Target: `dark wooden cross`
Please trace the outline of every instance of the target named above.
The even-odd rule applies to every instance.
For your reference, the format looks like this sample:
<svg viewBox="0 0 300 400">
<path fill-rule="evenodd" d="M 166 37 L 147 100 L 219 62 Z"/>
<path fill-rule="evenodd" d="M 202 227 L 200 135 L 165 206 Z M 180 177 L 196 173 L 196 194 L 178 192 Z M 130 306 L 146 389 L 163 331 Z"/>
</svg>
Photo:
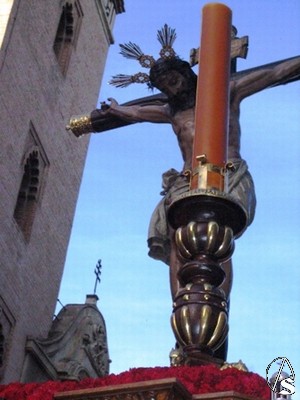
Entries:
<svg viewBox="0 0 300 400">
<path fill-rule="evenodd" d="M 244 60 L 247 56 L 248 50 L 248 45 L 249 41 L 248 36 L 244 36 L 240 38 L 237 37 L 237 29 L 233 26 L 232 25 L 231 38 L 231 73 L 235 73 L 236 71 L 236 61 L 238 57 L 240 58 L 244 58 Z M 195 66 L 198 62 L 199 58 L 199 54 L 200 48 L 193 48 L 190 52 L 190 63 L 191 67 Z"/>
<path fill-rule="evenodd" d="M 238 79 L 243 76 L 258 70 L 262 69 L 275 67 L 277 65 L 289 59 L 282 60 L 241 71 L 236 72 L 236 64 L 237 58 L 246 58 L 248 50 L 248 42 L 249 44 L 248 36 L 244 36 L 240 38 L 237 37 L 237 29 L 232 26 L 231 62 L 231 80 Z M 95 110 L 91 113 L 92 120 L 94 120 L 93 115 L 97 121 L 97 132 L 102 132 L 125 126 L 132 124 L 132 122 L 125 121 L 111 116 L 99 116 L 99 111 Z M 162 93 L 137 99 L 121 104 L 123 106 L 142 105 L 140 106 L 151 105 L 162 105 L 167 103 L 167 97 Z M 198 55 L 199 49 L 192 49 L 190 53 L 190 63 L 191 67 L 198 63 Z M 300 73 L 296 76 L 294 76 L 272 86 L 277 86 L 300 80 Z"/>
</svg>

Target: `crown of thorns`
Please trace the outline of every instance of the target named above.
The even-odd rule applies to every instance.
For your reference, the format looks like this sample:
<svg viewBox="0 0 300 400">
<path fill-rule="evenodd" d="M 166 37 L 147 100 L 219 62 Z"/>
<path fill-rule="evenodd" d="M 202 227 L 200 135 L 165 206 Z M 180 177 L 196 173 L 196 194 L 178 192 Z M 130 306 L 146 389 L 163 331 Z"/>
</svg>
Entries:
<svg viewBox="0 0 300 400">
<path fill-rule="evenodd" d="M 162 47 L 159 53 L 160 57 L 161 58 L 166 60 L 174 58 L 177 56 L 172 46 L 176 38 L 176 34 L 175 29 L 170 28 L 166 23 L 161 29 L 157 31 L 157 38 Z M 120 54 L 129 59 L 134 59 L 138 61 L 142 67 L 150 69 L 155 63 L 156 61 L 153 56 L 144 54 L 140 47 L 134 43 L 130 42 L 126 44 L 120 44 L 121 49 Z M 142 72 L 138 72 L 137 74 L 131 75 L 120 74 L 113 76 L 109 83 L 117 87 L 126 87 L 133 83 L 150 83 L 150 78 L 148 74 Z"/>
</svg>

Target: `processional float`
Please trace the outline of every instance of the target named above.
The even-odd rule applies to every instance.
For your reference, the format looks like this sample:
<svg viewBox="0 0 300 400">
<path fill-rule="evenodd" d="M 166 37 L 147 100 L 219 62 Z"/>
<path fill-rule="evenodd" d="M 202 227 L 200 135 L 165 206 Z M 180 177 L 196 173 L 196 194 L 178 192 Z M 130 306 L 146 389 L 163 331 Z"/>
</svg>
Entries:
<svg viewBox="0 0 300 400">
<path fill-rule="evenodd" d="M 228 300 L 221 286 L 225 278 L 225 273 L 221 265 L 233 255 L 235 239 L 241 235 L 247 226 L 247 212 L 228 192 L 228 174 L 234 167 L 227 159 L 229 119 L 229 86 L 230 82 L 232 26 L 231 21 L 231 11 L 227 6 L 217 3 L 209 3 L 202 10 L 202 30 L 199 57 L 199 65 L 202 71 L 198 75 L 195 118 L 195 134 L 193 148 L 192 168 L 188 172 L 189 190 L 174 199 L 168 209 L 167 219 L 174 232 L 174 241 L 181 264 L 177 274 L 180 288 L 174 296 L 171 323 L 182 357 L 179 364 L 196 365 L 213 364 L 222 366 L 224 360 L 217 359 L 214 355 L 227 339 L 228 331 Z M 167 379 L 88 390 L 62 394 L 55 396 L 58 400 L 97 398 L 105 400 L 125 399 L 144 400 L 183 400 L 220 399 L 245 400 L 251 398 L 233 391 L 203 395 L 192 395 L 175 379 Z M 75 134 L 79 134 L 93 131 L 93 126 L 89 117 L 81 117 L 72 121 L 71 128 Z"/>
<path fill-rule="evenodd" d="M 230 258 L 234 249 L 234 239 L 241 234 L 247 225 L 247 213 L 229 194 L 227 189 L 228 171 L 234 168 L 227 160 L 229 108 L 229 90 L 232 49 L 232 34 L 231 11 L 228 7 L 220 3 L 209 3 L 202 9 L 202 29 L 200 50 L 198 54 L 201 71 L 198 75 L 195 114 L 195 134 L 193 148 L 192 169 L 188 172 L 189 190 L 174 200 L 168 209 L 167 221 L 175 232 L 176 251 L 182 263 L 177 276 L 181 288 L 175 296 L 171 324 L 181 353 L 174 363 L 194 364 L 221 363 L 225 360 L 213 358 L 214 352 L 226 341 L 228 332 L 228 307 L 226 295 L 220 287 L 226 275 L 220 264 Z M 69 127 L 76 136 L 94 131 L 93 120 L 98 118 L 96 109 L 95 114 L 73 117 Z M 135 74 L 134 81 L 145 82 L 145 74 Z M 114 127 L 115 121 L 109 121 L 108 129 Z M 122 74 L 120 87 L 125 86 Z M 237 48 L 234 48 L 234 57 L 238 55 Z M 146 56 L 148 63 L 151 57 Z"/>
</svg>

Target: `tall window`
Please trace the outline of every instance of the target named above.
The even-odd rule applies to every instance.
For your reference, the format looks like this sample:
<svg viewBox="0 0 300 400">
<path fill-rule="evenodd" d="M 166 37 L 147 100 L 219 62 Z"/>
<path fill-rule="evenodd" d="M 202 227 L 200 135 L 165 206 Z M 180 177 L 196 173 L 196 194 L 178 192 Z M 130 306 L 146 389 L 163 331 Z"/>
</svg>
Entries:
<svg viewBox="0 0 300 400">
<path fill-rule="evenodd" d="M 5 34 L 9 18 L 11 10 L 13 3 L 14 0 L 1 0 L 0 5 L 0 50 L 2 45 L 2 44 Z"/>
<path fill-rule="evenodd" d="M 79 0 L 66 1 L 63 6 L 61 15 L 53 47 L 56 56 L 60 67 L 63 74 L 65 75 L 67 71 L 71 55 L 73 49 L 76 45 L 79 32 L 83 15 Z"/>
<path fill-rule="evenodd" d="M 32 227 L 37 204 L 38 197 L 40 185 L 40 159 L 38 150 L 33 150 L 28 156 L 25 162 L 23 175 L 15 209 L 14 213 L 14 217 L 22 231 L 26 240 L 28 241 L 30 237 Z"/>
<path fill-rule="evenodd" d="M 46 175 L 46 168 L 49 164 L 49 161 L 38 136 L 32 124 L 31 124 L 25 148 L 26 148 L 24 159 L 22 166 L 22 173 L 21 182 L 14 212 L 14 217 L 22 232 L 26 241 L 29 241 L 34 220 L 41 191 L 42 185 Z"/>
</svg>

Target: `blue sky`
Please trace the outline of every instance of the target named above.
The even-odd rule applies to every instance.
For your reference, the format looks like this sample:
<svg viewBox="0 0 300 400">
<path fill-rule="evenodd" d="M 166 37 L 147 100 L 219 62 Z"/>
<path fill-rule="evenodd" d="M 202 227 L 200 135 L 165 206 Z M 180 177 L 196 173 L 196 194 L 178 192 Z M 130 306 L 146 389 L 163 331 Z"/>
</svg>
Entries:
<svg viewBox="0 0 300 400">
<path fill-rule="evenodd" d="M 143 123 L 99 134 L 92 134 L 59 297 L 63 304 L 84 302 L 86 294 L 93 292 L 95 278 L 93 271 L 98 259 L 102 259 L 101 283 L 97 292 L 100 298 L 98 305 L 106 321 L 112 373 L 119 373 L 132 367 L 169 365 L 168 355 L 175 341 L 170 325 L 172 307 L 167 266 L 148 257 L 146 240 L 149 220 L 153 210 L 160 199 L 161 174 L 172 167 L 181 170 L 182 163 L 176 140 L 169 125 Z M 289 359 L 296 372 L 296 395 L 292 398 L 300 400 L 300 348 L 299 343 L 300 321 L 300 274 L 299 270 L 300 174 L 299 160 L 300 148 L 300 115 L 299 110 L 300 82 L 266 90 L 244 100 L 241 109 L 242 141 L 242 157 L 246 159 L 255 182 L 258 205 L 254 222 L 237 242 L 233 257 L 234 279 L 231 300 L 228 362 L 234 362 L 242 359 L 249 369 L 264 376 L 267 365 L 276 357 L 284 356 Z M 116 89 L 106 84 L 111 76 L 120 73 L 135 73 L 141 69 L 138 63 L 119 56 L 118 44 L 130 41 L 138 43 L 145 53 L 158 57 L 160 46 L 156 39 L 156 31 L 166 23 L 177 29 L 177 38 L 173 48 L 182 58 L 188 59 L 190 49 L 198 46 L 200 40 L 201 10 L 206 2 L 199 0 L 139 1 L 125 0 L 126 13 L 117 17 L 114 34 L 116 44 L 111 47 L 100 92 L 99 102 L 114 96 L 120 103 L 151 94 L 145 86 L 136 84 L 126 89 Z M 233 10 L 233 24 L 238 28 L 238 36 L 249 35 L 249 50 L 247 60 L 238 60 L 238 71 L 300 54 L 300 0 L 251 0 L 231 0 L 224 3 Z M 74 147 L 78 139 L 74 138 Z"/>
</svg>

